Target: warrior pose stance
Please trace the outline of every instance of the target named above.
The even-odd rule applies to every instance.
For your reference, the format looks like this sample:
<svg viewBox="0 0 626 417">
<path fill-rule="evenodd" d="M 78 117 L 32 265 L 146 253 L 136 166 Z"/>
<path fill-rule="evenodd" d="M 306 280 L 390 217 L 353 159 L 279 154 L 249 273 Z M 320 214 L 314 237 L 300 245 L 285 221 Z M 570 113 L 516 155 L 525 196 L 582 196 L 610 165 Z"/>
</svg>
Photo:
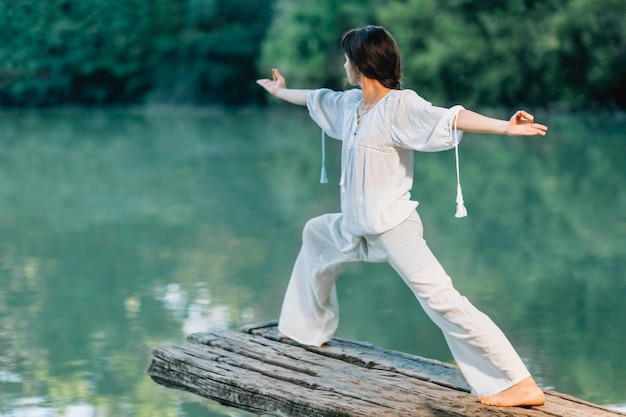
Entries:
<svg viewBox="0 0 626 417">
<path fill-rule="evenodd" d="M 303 230 L 302 246 L 295 263 L 285 296 L 279 322 L 279 331 L 285 336 L 303 344 L 319 346 L 331 339 L 338 326 L 339 314 L 335 283 L 342 263 L 355 261 L 388 262 L 411 289 L 424 310 L 442 331 L 457 364 L 480 402 L 496 406 L 527 406 L 542 405 L 546 399 L 517 353 L 499 328 L 455 289 L 450 279 L 423 239 L 423 227 L 410 193 L 413 183 L 413 151 L 440 151 L 454 148 L 464 132 L 470 132 L 516 136 L 546 135 L 547 127 L 533 122 L 533 116 L 524 111 L 517 111 L 509 121 L 490 118 L 457 106 L 448 109 L 434 106 L 411 90 L 401 88 L 401 56 L 395 40 L 383 27 L 369 26 L 345 32 L 341 44 L 345 57 L 345 69 L 349 84 L 361 87 L 345 91 L 289 89 L 278 70 L 272 69 L 272 78 L 256 81 L 275 97 L 299 105 L 307 106 L 311 117 L 327 135 L 342 141 L 341 176 L 340 182 L 341 212 L 323 215 L 308 221 Z M 459 183 L 457 199 L 457 217 L 465 215 Z"/>
</svg>

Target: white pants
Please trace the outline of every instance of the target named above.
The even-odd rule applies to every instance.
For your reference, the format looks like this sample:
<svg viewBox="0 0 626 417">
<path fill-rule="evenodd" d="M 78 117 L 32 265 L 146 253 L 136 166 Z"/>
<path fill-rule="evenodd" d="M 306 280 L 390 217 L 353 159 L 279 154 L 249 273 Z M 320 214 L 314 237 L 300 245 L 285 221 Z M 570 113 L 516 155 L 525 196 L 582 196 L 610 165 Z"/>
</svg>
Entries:
<svg viewBox="0 0 626 417">
<path fill-rule="evenodd" d="M 476 308 L 454 288 L 450 278 L 427 246 L 423 236 L 422 222 L 415 211 L 405 222 L 393 229 L 378 236 L 356 237 L 342 229 L 342 214 L 327 214 L 308 221 L 304 229 L 302 247 L 297 258 L 285 296 L 279 322 L 279 332 L 301 344 L 319 346 L 331 339 L 338 326 L 339 314 L 335 283 L 342 263 L 351 261 L 388 262 L 411 289 L 427 314 L 442 331 L 458 366 L 475 394 L 482 396 L 503 391 L 530 375 L 522 361 L 500 329 L 484 314 Z"/>
</svg>

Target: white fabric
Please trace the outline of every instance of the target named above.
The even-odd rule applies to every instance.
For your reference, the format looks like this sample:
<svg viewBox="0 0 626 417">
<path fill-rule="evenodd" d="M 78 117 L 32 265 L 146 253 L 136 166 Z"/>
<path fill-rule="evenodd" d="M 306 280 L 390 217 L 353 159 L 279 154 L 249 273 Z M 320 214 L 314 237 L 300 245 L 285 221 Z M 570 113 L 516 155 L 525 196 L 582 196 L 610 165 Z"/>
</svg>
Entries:
<svg viewBox="0 0 626 417">
<path fill-rule="evenodd" d="M 340 183 L 341 195 L 341 210 L 345 217 L 345 228 L 356 236 L 379 234 L 396 226 L 406 219 L 419 203 L 411 200 L 410 191 L 413 185 L 413 151 L 431 152 L 452 149 L 462 136 L 462 131 L 453 137 L 452 123 L 462 106 L 455 106 L 449 109 L 434 106 L 410 90 L 393 90 L 382 99 L 357 123 L 357 109 L 362 100 L 362 91 L 358 89 L 338 92 L 327 89 L 318 89 L 307 94 L 307 105 L 311 118 L 331 137 L 342 141 L 342 166 Z"/>
<path fill-rule="evenodd" d="M 411 200 L 410 191 L 413 184 L 413 151 L 440 151 L 454 148 L 461 136 L 451 125 L 462 106 L 456 106 L 450 109 L 435 107 L 410 90 L 393 90 L 378 103 L 358 122 L 357 109 L 362 100 L 362 90 L 339 92 L 321 88 L 307 94 L 307 105 L 312 118 L 328 136 L 342 140 L 341 214 L 329 214 L 310 220 L 304 228 L 302 246 L 294 267 L 284 300 L 279 322 L 279 331 L 302 344 L 319 346 L 331 339 L 338 327 L 339 313 L 335 283 L 342 264 L 350 261 L 388 262 L 409 286 L 430 318 L 440 327 L 458 365 L 474 392 L 479 395 L 489 395 L 508 388 L 530 374 L 511 345 L 497 326 L 454 289 L 451 281 L 422 238 L 422 224 L 415 210 L 418 203 Z"/>
<path fill-rule="evenodd" d="M 427 246 L 422 236 L 422 222 L 414 210 L 407 219 L 395 228 L 376 236 L 359 237 L 347 232 L 343 214 L 328 214 L 310 220 L 304 228 L 302 246 L 296 261 L 284 300 L 279 322 L 279 331 L 288 337 L 303 344 L 319 346 L 331 339 L 338 326 L 339 308 L 335 285 L 342 263 L 354 261 L 379 262 L 388 262 L 402 278 L 416 296 L 424 310 L 442 331 L 458 366 L 476 395 L 488 395 L 501 392 L 530 375 L 528 370 L 500 329 L 485 315 L 478 310 L 454 288 L 451 280 Z"/>
</svg>

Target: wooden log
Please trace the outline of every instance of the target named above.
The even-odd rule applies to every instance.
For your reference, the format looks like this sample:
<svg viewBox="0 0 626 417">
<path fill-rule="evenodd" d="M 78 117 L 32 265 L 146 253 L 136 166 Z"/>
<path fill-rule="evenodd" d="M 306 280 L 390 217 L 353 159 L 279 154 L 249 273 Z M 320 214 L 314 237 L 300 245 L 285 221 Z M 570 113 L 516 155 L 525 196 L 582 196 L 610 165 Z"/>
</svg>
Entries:
<svg viewBox="0 0 626 417">
<path fill-rule="evenodd" d="M 626 415 L 570 396 L 552 391 L 546 391 L 547 402 L 545 406 L 526 408 L 505 408 L 484 406 L 475 399 L 457 368 L 445 363 L 382 348 L 366 343 L 335 338 L 322 347 L 304 346 L 278 336 L 276 321 L 246 327 L 237 332 L 191 334 L 183 346 L 165 346 L 155 349 L 148 373 L 156 382 L 165 386 L 191 392 L 226 405 L 261 415 L 305 417 L 347 416 L 362 417 L 385 416 L 468 416 L 472 417 L 507 416 L 521 416 L 614 417 Z"/>
</svg>

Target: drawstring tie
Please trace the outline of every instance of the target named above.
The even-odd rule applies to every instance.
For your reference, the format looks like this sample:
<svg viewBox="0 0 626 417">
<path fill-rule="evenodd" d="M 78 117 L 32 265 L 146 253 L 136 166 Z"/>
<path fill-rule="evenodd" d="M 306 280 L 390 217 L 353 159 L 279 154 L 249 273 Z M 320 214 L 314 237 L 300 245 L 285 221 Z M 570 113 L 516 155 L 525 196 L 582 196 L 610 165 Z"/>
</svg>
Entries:
<svg viewBox="0 0 626 417">
<path fill-rule="evenodd" d="M 324 184 L 328 183 L 328 179 L 326 170 L 325 161 L 325 133 L 323 129 L 322 130 L 321 136 L 321 140 L 322 148 L 321 146 L 322 158 L 322 164 L 320 178 L 320 184 Z"/>
<path fill-rule="evenodd" d="M 458 135 L 457 124 L 457 120 L 459 116 L 458 112 L 454 120 L 453 132 L 455 151 L 456 168 L 457 180 L 457 191 L 456 202 L 457 204 L 455 216 L 457 218 L 462 218 L 467 216 L 467 211 L 464 205 L 464 203 L 460 180 L 459 158 L 458 147 L 459 142 Z"/>
</svg>

